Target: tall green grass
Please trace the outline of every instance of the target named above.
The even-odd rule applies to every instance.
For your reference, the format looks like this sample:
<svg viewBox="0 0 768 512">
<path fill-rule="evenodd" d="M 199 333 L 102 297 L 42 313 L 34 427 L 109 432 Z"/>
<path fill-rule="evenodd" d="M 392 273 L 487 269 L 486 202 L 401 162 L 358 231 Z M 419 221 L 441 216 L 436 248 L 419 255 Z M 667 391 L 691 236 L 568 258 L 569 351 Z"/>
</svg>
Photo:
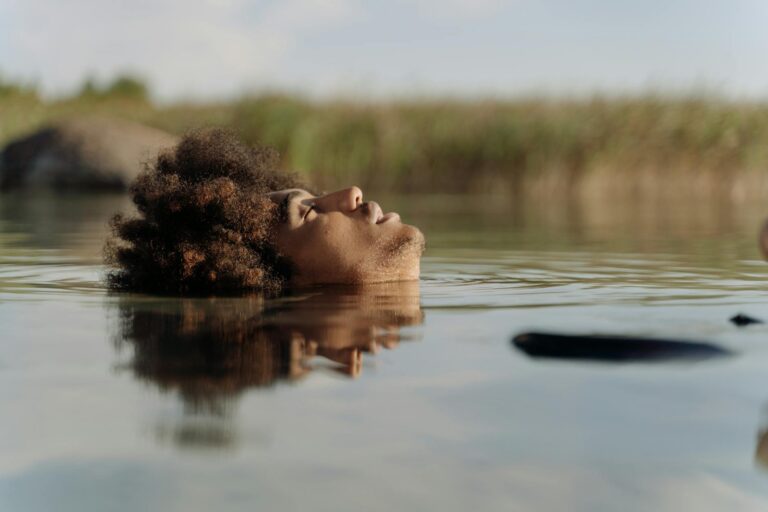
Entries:
<svg viewBox="0 0 768 512">
<path fill-rule="evenodd" d="M 350 183 L 401 191 L 435 191 L 456 193 L 481 190 L 518 191 L 530 183 L 546 183 L 547 187 L 568 189 L 587 181 L 630 185 L 651 182 L 660 189 L 705 181 L 715 188 L 729 189 L 748 178 L 761 184 L 768 175 L 768 104 L 727 101 L 711 97 L 666 98 L 652 95 L 630 98 L 597 98 L 571 101 L 539 99 L 478 101 L 440 100 L 375 102 L 311 101 L 296 96 L 273 94 L 243 98 L 226 103 L 154 105 L 138 85 L 129 83 L 94 91 L 93 86 L 70 98 L 46 102 L 33 89 L 0 82 L 0 144 L 57 119 L 79 115 L 108 115 L 132 119 L 179 134 L 195 127 L 215 125 L 229 127 L 249 142 L 271 145 L 281 151 L 284 166 L 306 174 L 323 186 Z"/>
</svg>

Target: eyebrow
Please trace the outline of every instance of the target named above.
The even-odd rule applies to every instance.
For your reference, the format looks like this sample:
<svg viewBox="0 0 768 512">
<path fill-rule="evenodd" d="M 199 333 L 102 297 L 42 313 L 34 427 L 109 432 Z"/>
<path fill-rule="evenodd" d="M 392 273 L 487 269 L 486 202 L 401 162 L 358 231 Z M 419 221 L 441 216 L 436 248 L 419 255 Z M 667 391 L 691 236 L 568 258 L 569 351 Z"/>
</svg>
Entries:
<svg viewBox="0 0 768 512">
<path fill-rule="evenodd" d="M 277 210 L 278 218 L 280 222 L 284 222 L 288 220 L 288 212 L 291 201 L 298 196 L 302 194 L 302 191 L 297 190 L 287 194 L 281 201 L 279 205 Z"/>
</svg>

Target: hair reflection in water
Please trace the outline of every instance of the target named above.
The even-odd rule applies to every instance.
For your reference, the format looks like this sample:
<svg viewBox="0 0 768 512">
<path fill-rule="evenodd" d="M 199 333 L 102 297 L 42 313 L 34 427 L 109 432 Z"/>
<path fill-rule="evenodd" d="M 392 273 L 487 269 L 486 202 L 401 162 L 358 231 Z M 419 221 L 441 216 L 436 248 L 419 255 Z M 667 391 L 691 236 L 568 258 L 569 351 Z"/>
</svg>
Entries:
<svg viewBox="0 0 768 512">
<path fill-rule="evenodd" d="M 353 287 L 326 288 L 266 301 L 260 297 L 224 298 L 144 299 L 126 298 L 119 301 L 119 326 L 115 340 L 120 349 L 132 348 L 132 357 L 127 365 L 139 378 L 156 384 L 161 390 L 178 392 L 189 412 L 225 413 L 228 403 L 247 389 L 271 386 L 282 380 L 295 380 L 322 366 L 355 378 L 363 370 L 363 353 L 374 353 L 381 347 L 393 349 L 403 338 L 401 327 L 420 324 L 423 320 L 417 281 Z"/>
</svg>

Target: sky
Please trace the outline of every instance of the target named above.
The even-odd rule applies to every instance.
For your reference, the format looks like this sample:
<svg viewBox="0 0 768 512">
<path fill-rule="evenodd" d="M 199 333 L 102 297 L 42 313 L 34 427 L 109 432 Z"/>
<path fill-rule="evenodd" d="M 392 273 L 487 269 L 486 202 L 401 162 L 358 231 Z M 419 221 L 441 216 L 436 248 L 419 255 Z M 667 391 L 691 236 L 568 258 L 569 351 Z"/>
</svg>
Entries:
<svg viewBox="0 0 768 512">
<path fill-rule="evenodd" d="M 712 92 L 733 97 L 768 98 L 768 2 L 762 0 L 219 0 L 0 0 L 0 76 L 37 84 L 47 96 L 73 93 L 88 75 L 104 82 L 125 71 L 145 78 L 158 100 L 229 98 L 246 93 L 280 89 L 312 96 L 361 97 L 416 96 L 491 96 L 612 94 Z"/>
</svg>

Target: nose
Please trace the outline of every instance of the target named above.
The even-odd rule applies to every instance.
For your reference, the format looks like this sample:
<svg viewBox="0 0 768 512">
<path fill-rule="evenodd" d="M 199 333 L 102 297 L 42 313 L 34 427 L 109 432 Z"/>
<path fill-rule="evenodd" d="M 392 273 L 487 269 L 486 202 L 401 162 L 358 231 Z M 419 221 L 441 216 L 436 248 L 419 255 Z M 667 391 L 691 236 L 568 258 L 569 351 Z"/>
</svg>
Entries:
<svg viewBox="0 0 768 512">
<path fill-rule="evenodd" d="M 316 199 L 315 203 L 322 211 L 333 211 L 350 212 L 356 210 L 362 203 L 363 194 L 361 188 L 355 186 L 330 193 Z"/>
</svg>

